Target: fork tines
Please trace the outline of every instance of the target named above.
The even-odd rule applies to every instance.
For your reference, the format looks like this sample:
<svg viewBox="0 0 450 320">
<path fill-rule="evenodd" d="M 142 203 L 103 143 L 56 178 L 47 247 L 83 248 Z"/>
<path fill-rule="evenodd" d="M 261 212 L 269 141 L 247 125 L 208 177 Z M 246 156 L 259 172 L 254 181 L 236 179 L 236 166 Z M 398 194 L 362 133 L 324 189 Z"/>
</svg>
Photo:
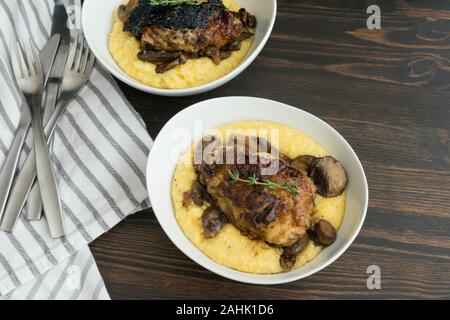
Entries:
<svg viewBox="0 0 450 320">
<path fill-rule="evenodd" d="M 15 78 L 21 90 L 25 94 L 34 94 L 42 90 L 43 82 L 43 72 L 41 62 L 36 48 L 29 39 L 28 44 L 25 42 L 14 41 L 11 47 L 11 62 Z"/>
<path fill-rule="evenodd" d="M 16 78 L 27 78 L 33 76 L 39 76 L 41 72 L 42 68 L 38 53 L 36 48 L 30 39 L 27 44 L 24 40 L 21 44 L 19 41 L 14 41 L 11 46 L 11 56 L 13 71 Z"/>
<path fill-rule="evenodd" d="M 87 42 L 84 40 L 84 36 L 80 33 L 76 38 L 74 42 L 71 46 L 66 65 L 66 71 L 71 71 L 77 73 L 85 73 L 85 71 L 91 69 L 90 65 L 93 63 L 94 57 L 88 46 Z"/>
</svg>

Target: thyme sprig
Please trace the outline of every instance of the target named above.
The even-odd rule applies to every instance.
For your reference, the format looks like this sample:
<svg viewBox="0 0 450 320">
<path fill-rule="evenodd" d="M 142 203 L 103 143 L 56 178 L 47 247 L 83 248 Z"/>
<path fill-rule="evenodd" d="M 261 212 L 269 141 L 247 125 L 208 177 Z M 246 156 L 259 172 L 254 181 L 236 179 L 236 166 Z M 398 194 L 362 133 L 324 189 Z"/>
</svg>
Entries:
<svg viewBox="0 0 450 320">
<path fill-rule="evenodd" d="M 166 6 L 173 5 L 171 6 L 185 4 L 196 5 L 200 4 L 205 1 L 203 0 L 149 0 L 150 4 L 154 6 L 163 5 L 161 6 Z"/>
<path fill-rule="evenodd" d="M 282 189 L 289 192 L 295 196 L 300 194 L 300 192 L 297 185 L 288 183 L 287 182 L 280 184 L 274 181 L 265 179 L 266 180 L 261 180 L 256 177 L 256 174 L 253 174 L 246 179 L 240 178 L 240 174 L 238 170 L 232 170 L 234 171 L 229 170 L 229 175 L 233 183 L 240 181 L 246 183 L 250 185 L 259 185 L 267 188 L 271 190 Z"/>
</svg>

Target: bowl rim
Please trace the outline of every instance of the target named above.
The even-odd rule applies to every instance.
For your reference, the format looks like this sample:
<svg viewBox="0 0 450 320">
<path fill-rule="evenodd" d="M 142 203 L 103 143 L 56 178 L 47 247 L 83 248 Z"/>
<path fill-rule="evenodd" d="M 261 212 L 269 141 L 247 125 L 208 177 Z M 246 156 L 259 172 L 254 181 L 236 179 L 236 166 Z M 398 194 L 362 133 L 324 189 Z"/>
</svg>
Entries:
<svg viewBox="0 0 450 320">
<path fill-rule="evenodd" d="M 173 122 L 183 117 L 194 109 L 199 108 L 204 104 L 214 104 L 215 101 L 226 99 L 249 99 L 255 101 L 263 101 L 267 103 L 274 103 L 296 112 L 301 113 L 315 119 L 333 133 L 339 140 L 346 145 L 351 154 L 356 160 L 356 164 L 358 168 L 362 173 L 363 183 L 364 188 L 363 193 L 361 218 L 352 235 L 345 243 L 342 248 L 333 253 L 324 263 L 308 271 L 298 275 L 294 275 L 280 279 L 274 279 L 272 274 L 263 275 L 243 272 L 224 266 L 216 262 L 205 254 L 192 243 L 183 232 L 177 223 L 177 226 L 183 234 L 185 240 L 190 243 L 194 250 L 193 252 L 181 245 L 169 228 L 162 220 L 162 213 L 157 213 L 154 206 L 152 206 L 155 216 L 165 233 L 176 247 L 189 258 L 206 269 L 225 278 L 239 282 L 250 284 L 263 285 L 274 285 L 287 283 L 303 279 L 323 270 L 338 259 L 352 244 L 360 232 L 364 223 L 366 218 L 369 200 L 369 192 L 366 174 L 359 158 L 351 146 L 347 141 L 339 132 L 326 122 L 318 117 L 308 112 L 281 102 L 268 99 L 245 96 L 226 96 L 205 100 L 194 104 L 180 111 L 169 120 L 163 127 L 154 141 L 153 146 L 157 146 L 160 142 L 159 138 Z M 152 199 L 152 194 L 150 186 L 150 173 L 151 163 L 158 158 L 153 151 L 157 148 L 152 147 L 149 155 L 146 172 L 147 188 L 149 194 L 150 202 L 154 204 L 156 199 Z M 196 253 L 199 253 L 205 257 L 205 261 L 196 258 Z M 174 214 L 173 205 L 169 213 Z M 216 271 L 213 266 L 220 266 Z M 171 177 L 174 175 L 172 171 Z"/>
<path fill-rule="evenodd" d="M 260 42 L 252 53 L 246 56 L 240 64 L 228 73 L 221 77 L 213 81 L 198 86 L 180 89 L 163 89 L 149 86 L 130 76 L 123 71 L 121 72 L 112 68 L 100 58 L 101 55 L 97 46 L 92 43 L 90 33 L 85 33 L 85 37 L 92 51 L 100 64 L 117 78 L 128 85 L 141 91 L 162 96 L 188 96 L 198 94 L 212 90 L 227 83 L 236 77 L 246 69 L 257 57 L 263 49 L 272 33 L 275 23 L 278 9 L 277 0 L 268 0 L 272 2 L 274 10 L 273 11 L 269 21 L 268 28 L 265 33 Z M 87 22 L 86 10 L 83 9 L 91 2 L 98 3 L 98 0 L 85 0 L 82 7 L 81 19 L 82 23 L 82 30 L 86 31 L 85 27 Z"/>
</svg>

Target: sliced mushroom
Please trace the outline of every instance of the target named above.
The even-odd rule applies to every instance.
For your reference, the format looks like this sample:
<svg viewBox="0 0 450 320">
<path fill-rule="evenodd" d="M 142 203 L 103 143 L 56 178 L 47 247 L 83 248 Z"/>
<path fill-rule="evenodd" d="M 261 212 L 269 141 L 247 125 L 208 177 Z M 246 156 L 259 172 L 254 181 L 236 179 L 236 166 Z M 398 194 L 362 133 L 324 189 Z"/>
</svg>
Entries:
<svg viewBox="0 0 450 320">
<path fill-rule="evenodd" d="M 292 160 L 282 153 L 268 141 L 264 138 L 255 136 L 247 136 L 236 134 L 231 135 L 228 144 L 228 146 L 234 147 L 235 157 L 240 154 L 243 154 L 249 157 L 254 157 L 251 159 L 255 161 L 263 159 L 263 161 L 268 161 L 267 165 L 274 163 L 268 160 L 274 160 L 278 159 L 288 165 Z"/>
<path fill-rule="evenodd" d="M 207 202 L 212 205 L 213 203 L 214 205 L 214 200 L 211 196 L 207 191 L 205 186 L 201 185 L 201 189 L 202 195 L 203 200 Z"/>
<path fill-rule="evenodd" d="M 204 229 L 205 238 L 210 239 L 216 237 L 220 231 L 227 222 L 226 216 L 215 207 L 211 206 L 205 210 L 201 218 Z"/>
<path fill-rule="evenodd" d="M 214 64 L 219 65 L 221 61 L 221 57 L 220 52 L 219 50 L 213 50 L 211 53 L 210 57 L 214 63 Z"/>
<path fill-rule="evenodd" d="M 241 42 L 236 40 L 231 42 L 222 48 L 223 51 L 237 51 L 241 49 Z"/>
<path fill-rule="evenodd" d="M 231 51 L 220 51 L 220 59 L 222 60 L 229 59 L 227 58 L 231 57 L 232 53 Z"/>
<path fill-rule="evenodd" d="M 328 246 L 334 243 L 337 237 L 337 233 L 336 230 L 328 221 L 321 219 L 315 225 L 313 230 L 310 230 L 310 236 L 313 241 L 319 244 L 326 246 Z"/>
<path fill-rule="evenodd" d="M 127 8 L 126 6 L 122 4 L 122 5 L 119 6 L 118 11 L 118 16 L 121 21 L 124 21 L 128 19 L 128 15 Z"/>
<path fill-rule="evenodd" d="M 343 167 L 339 161 L 330 156 L 319 158 L 312 163 L 309 173 L 317 188 L 317 192 L 321 195 L 325 197 L 335 197 L 339 195 L 344 191 L 346 187 L 348 182 L 347 175 Z"/>
<path fill-rule="evenodd" d="M 213 63 L 217 65 L 220 64 L 221 60 L 221 50 L 220 50 L 216 47 L 209 47 L 201 52 L 200 56 L 209 57 L 213 62 Z"/>
<path fill-rule="evenodd" d="M 179 60 L 179 64 L 182 65 L 187 63 L 188 59 L 188 58 L 185 54 L 181 54 L 178 59 Z"/>
<path fill-rule="evenodd" d="M 249 32 L 244 32 L 240 34 L 235 40 L 239 41 L 241 42 L 250 38 L 255 35 L 253 34 L 255 33 Z"/>
<path fill-rule="evenodd" d="M 290 165 L 298 170 L 308 172 L 313 162 L 317 159 L 315 156 L 307 155 L 303 155 L 294 159 L 290 164 Z"/>
<path fill-rule="evenodd" d="M 203 189 L 202 185 L 197 181 L 194 181 L 193 185 L 192 183 L 191 194 L 191 198 L 195 205 L 199 206 L 203 206 L 204 201 L 203 198 L 203 193 L 202 189 Z"/>
<path fill-rule="evenodd" d="M 188 208 L 192 202 L 193 201 L 192 196 L 192 195 L 191 191 L 187 191 L 189 192 L 184 192 L 183 195 L 183 207 Z"/>
<path fill-rule="evenodd" d="M 182 53 L 179 57 L 174 60 L 169 62 L 165 62 L 160 64 L 156 66 L 156 73 L 164 73 L 178 66 L 179 65 L 185 64 L 187 62 L 187 58 Z"/>
<path fill-rule="evenodd" d="M 241 20 L 245 27 L 255 28 L 257 26 L 257 22 L 256 17 L 248 12 L 245 8 L 241 8 L 238 13 L 239 15 L 240 20 Z"/>
<path fill-rule="evenodd" d="M 246 24 L 247 19 L 248 17 L 248 13 L 246 9 L 245 8 L 241 8 L 238 12 L 239 18 L 243 23 L 245 26 Z"/>
<path fill-rule="evenodd" d="M 143 61 L 155 63 L 160 63 L 171 62 L 177 59 L 181 56 L 181 52 L 170 52 L 162 51 L 148 50 L 146 49 L 138 53 L 138 58 Z"/>
<path fill-rule="evenodd" d="M 208 193 L 204 186 L 197 180 L 193 182 L 190 193 L 190 196 L 192 200 L 197 206 L 202 206 L 206 200 L 209 204 L 213 204 L 214 202 L 212 198 Z"/>
</svg>

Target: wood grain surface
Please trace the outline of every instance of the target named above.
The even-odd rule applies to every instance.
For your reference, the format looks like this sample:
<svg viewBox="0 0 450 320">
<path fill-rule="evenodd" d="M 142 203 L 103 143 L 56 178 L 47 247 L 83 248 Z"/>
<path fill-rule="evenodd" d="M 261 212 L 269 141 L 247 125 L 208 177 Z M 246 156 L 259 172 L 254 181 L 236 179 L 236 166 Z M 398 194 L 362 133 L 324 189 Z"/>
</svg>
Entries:
<svg viewBox="0 0 450 320">
<path fill-rule="evenodd" d="M 241 284 L 224 279 L 202 268 L 179 251 L 164 234 L 151 210 L 136 214 L 93 243 L 91 247 L 112 299 L 291 299 L 314 298 L 410 299 L 427 298 L 450 299 L 450 146 L 449 142 L 450 114 L 450 1 L 433 0 L 397 1 L 338 1 L 278 0 L 279 10 L 275 29 L 264 51 L 247 70 L 232 82 L 210 93 L 187 98 L 167 98 L 148 95 L 119 83 L 127 97 L 144 119 L 151 135 L 155 137 L 166 122 L 179 111 L 192 104 L 210 98 L 234 95 L 256 96 L 277 100 L 303 109 L 327 121 L 349 141 L 362 161 L 369 183 L 370 201 L 367 219 L 359 236 L 341 258 L 324 270 L 304 280 L 277 286 L 258 286 Z M 382 14 L 382 30 L 367 30 L 366 25 L 366 8 L 372 4 L 379 4 Z M 382 290 L 368 290 L 366 268 L 371 265 L 379 265 L 382 275 Z"/>
</svg>

